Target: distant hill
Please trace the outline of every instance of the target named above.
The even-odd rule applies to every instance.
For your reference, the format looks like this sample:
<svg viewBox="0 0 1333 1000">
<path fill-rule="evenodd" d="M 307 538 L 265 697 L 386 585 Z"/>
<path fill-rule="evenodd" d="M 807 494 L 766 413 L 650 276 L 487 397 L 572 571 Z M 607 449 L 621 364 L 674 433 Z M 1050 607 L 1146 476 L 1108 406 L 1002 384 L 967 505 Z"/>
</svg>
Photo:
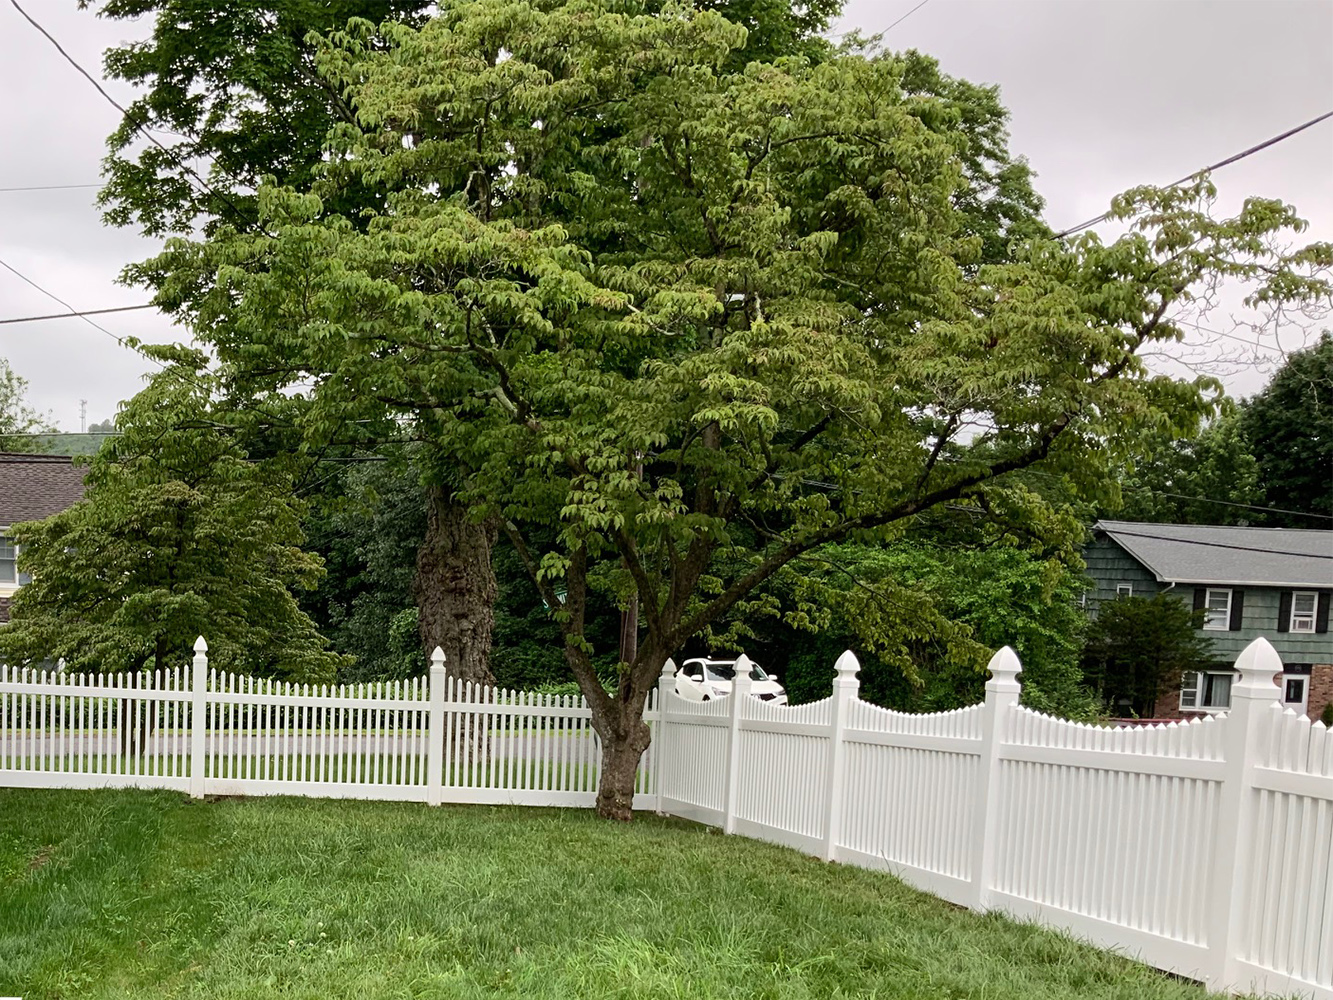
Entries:
<svg viewBox="0 0 1333 1000">
<path fill-rule="evenodd" d="M 40 454 L 79 456 L 90 456 L 96 454 L 104 442 L 115 433 L 98 432 L 96 433 L 73 433 L 53 435 L 33 439 L 31 451 Z"/>
</svg>

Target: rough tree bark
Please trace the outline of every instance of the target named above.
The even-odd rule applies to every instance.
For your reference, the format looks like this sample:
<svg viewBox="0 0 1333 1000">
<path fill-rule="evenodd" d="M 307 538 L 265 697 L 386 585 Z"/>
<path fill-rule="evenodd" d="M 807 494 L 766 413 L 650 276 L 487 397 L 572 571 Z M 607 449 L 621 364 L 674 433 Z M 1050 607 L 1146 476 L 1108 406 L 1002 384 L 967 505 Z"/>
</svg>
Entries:
<svg viewBox="0 0 1333 1000">
<path fill-rule="evenodd" d="M 489 664 L 497 586 L 490 559 L 498 528 L 494 522 L 473 523 L 468 517 L 468 509 L 456 501 L 451 489 L 433 485 L 427 488 L 428 519 L 426 535 L 418 552 L 413 589 L 419 611 L 419 636 L 428 655 L 437 645 L 444 650 L 449 675 L 478 684 L 491 685 L 495 682 Z"/>
</svg>

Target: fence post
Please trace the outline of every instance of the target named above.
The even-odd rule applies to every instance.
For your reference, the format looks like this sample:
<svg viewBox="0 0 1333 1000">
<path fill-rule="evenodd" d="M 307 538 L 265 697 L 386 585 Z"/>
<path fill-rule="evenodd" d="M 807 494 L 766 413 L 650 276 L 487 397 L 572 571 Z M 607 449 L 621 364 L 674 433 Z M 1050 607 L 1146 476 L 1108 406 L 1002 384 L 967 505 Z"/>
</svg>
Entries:
<svg viewBox="0 0 1333 1000">
<path fill-rule="evenodd" d="M 676 668 L 673 658 L 667 658 L 662 668 L 657 691 L 655 727 L 652 734 L 652 767 L 653 781 L 652 790 L 656 797 L 656 811 L 659 815 L 663 814 L 662 804 L 663 792 L 663 770 L 667 748 L 666 734 L 667 730 L 667 695 L 674 692 L 674 683 Z"/>
<path fill-rule="evenodd" d="M 445 666 L 445 655 L 441 647 L 436 646 L 432 654 L 429 674 L 428 705 L 426 799 L 428 805 L 437 806 L 442 803 L 443 771 L 443 754 L 445 735 L 445 717 L 444 706 L 446 681 Z"/>
<path fill-rule="evenodd" d="M 1000 807 L 999 794 L 1002 744 L 1008 718 L 1019 702 L 1021 686 L 1017 679 L 1022 667 L 1016 652 L 1006 645 L 994 654 L 988 664 L 990 677 L 985 686 L 985 697 L 981 717 L 981 742 L 972 831 L 971 908 L 981 912 L 989 909 L 1000 825 Z"/>
<path fill-rule="evenodd" d="M 723 831 L 728 834 L 735 833 L 737 805 L 739 789 L 741 709 L 750 695 L 752 662 L 743 654 L 735 661 L 731 695 L 728 707 L 728 752 L 724 804 Z"/>
<path fill-rule="evenodd" d="M 1268 641 L 1261 637 L 1248 644 L 1234 664 L 1240 676 L 1231 689 L 1231 708 L 1221 721 L 1225 769 L 1219 799 L 1214 865 L 1211 875 L 1206 941 L 1209 951 L 1208 987 L 1216 990 L 1244 986 L 1239 980 L 1238 958 L 1243 942 L 1244 919 L 1250 910 L 1249 887 L 1252 881 L 1255 808 L 1253 792 L 1255 762 L 1266 724 L 1273 715 L 1271 706 L 1280 701 L 1281 693 L 1273 677 L 1283 671 L 1282 659 Z"/>
<path fill-rule="evenodd" d="M 201 634 L 194 644 L 191 685 L 190 794 L 193 798 L 202 798 L 205 793 L 206 714 L 208 658 L 206 641 Z"/>
<path fill-rule="evenodd" d="M 859 692 L 859 663 L 852 651 L 846 650 L 836 661 L 832 697 L 829 753 L 827 760 L 825 812 L 826 826 L 822 858 L 826 861 L 836 861 L 837 842 L 840 835 L 844 796 L 846 747 L 845 734 L 851 704 Z"/>
</svg>

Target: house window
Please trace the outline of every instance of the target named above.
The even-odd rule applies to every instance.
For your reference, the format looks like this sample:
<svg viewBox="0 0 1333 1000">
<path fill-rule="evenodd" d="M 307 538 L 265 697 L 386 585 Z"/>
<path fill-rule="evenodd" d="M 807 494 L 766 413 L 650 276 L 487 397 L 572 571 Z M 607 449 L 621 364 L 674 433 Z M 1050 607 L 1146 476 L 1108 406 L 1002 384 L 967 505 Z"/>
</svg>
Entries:
<svg viewBox="0 0 1333 1000">
<path fill-rule="evenodd" d="M 16 548 L 10 539 L 0 533 L 0 585 L 8 584 L 13 585 L 18 583 L 16 560 Z"/>
<path fill-rule="evenodd" d="M 1206 590 L 1205 605 L 1205 619 L 1202 627 L 1206 630 L 1228 630 L 1231 610 L 1232 591 L 1228 589 L 1210 589 Z"/>
<path fill-rule="evenodd" d="M 1213 711 L 1227 710 L 1230 706 L 1230 694 L 1234 674 L 1230 672 L 1191 672 L 1184 673 L 1180 701 L 1180 708 Z"/>
<path fill-rule="evenodd" d="M 1116 587 L 1116 593 L 1117 597 L 1131 597 L 1133 594 L 1133 588 L 1132 584 L 1118 584 Z"/>
<path fill-rule="evenodd" d="M 1307 592 L 1297 591 L 1292 594 L 1292 602 L 1289 626 L 1291 632 L 1301 632 L 1314 633 L 1316 628 L 1317 593 L 1312 591 Z"/>
</svg>

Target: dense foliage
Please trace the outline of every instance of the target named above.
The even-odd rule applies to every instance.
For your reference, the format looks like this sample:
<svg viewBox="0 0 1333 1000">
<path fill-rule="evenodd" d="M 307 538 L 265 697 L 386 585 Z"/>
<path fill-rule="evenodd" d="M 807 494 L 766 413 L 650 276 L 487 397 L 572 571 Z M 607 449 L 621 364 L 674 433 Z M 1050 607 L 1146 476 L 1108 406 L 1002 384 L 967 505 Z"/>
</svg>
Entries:
<svg viewBox="0 0 1333 1000">
<path fill-rule="evenodd" d="M 1206 669 L 1214 659 L 1209 638 L 1199 630 L 1204 612 L 1196 612 L 1178 596 L 1163 591 L 1151 597 L 1122 597 L 1102 603 L 1088 633 L 1083 662 L 1086 679 L 1114 715 L 1155 717 L 1159 700 L 1169 689 L 1178 689 L 1183 672 Z"/>
<path fill-rule="evenodd" d="M 664 660 L 696 636 L 715 641 L 773 603 L 765 585 L 833 543 L 885 543 L 948 504 L 999 524 L 996 542 L 1073 550 L 1083 535 L 1074 499 L 1100 497 L 1109 465 L 1133 455 L 1145 430 L 1187 435 L 1212 409 L 1213 381 L 1186 383 L 1147 374 L 1138 351 L 1180 335 L 1173 311 L 1221 275 L 1254 283 L 1265 304 L 1322 300 L 1328 288 L 1311 275 L 1331 259 L 1325 245 L 1286 254 L 1268 249 L 1301 223 L 1290 206 L 1253 198 L 1234 218 L 1214 219 L 1207 179 L 1166 191 L 1141 188 L 1117 200 L 1111 212 L 1130 232 L 1110 245 L 1089 234 L 1068 245 L 1043 239 L 1038 227 L 1012 227 L 1028 174 L 994 162 L 958 95 L 931 92 L 920 57 L 851 52 L 735 65 L 749 35 L 712 11 L 674 5 L 658 16 L 636 16 L 609 0 L 477 0 L 447 5 L 423 27 L 355 22 L 317 43 L 317 66 L 355 113 L 330 132 L 327 165 L 313 184 L 264 184 L 257 193 L 258 229 L 218 225 L 208 240 L 180 240 L 132 273 L 216 352 L 233 386 L 250 393 L 299 392 L 307 443 L 325 442 L 345 426 L 413 426 L 454 480 L 476 523 L 501 528 L 560 625 L 567 661 L 589 699 L 605 753 L 600 811 L 627 817 L 634 767 L 648 740 L 641 709 Z M 625 604 L 632 593 L 643 613 L 644 638 L 609 696 L 598 683 L 596 603 Z M 382 191 L 384 203 L 343 212 L 349 191 Z M 1019 474 L 1032 467 L 1063 484 L 1047 492 Z"/>
<path fill-rule="evenodd" d="M 13 597 L 10 624 L 0 631 L 0 658 L 13 664 L 63 659 L 72 670 L 168 669 L 186 664 L 196 636 L 205 635 L 216 668 L 311 681 L 331 679 L 340 661 L 293 599 L 290 589 L 315 586 L 322 571 L 318 560 L 301 551 L 300 504 L 290 494 L 290 477 L 280 467 L 248 461 L 225 427 L 197 420 L 208 408 L 210 385 L 202 374 L 203 355 L 182 350 L 156 349 L 170 364 L 121 411 L 122 434 L 91 461 L 85 499 L 50 519 L 16 526 L 11 533 L 22 548 L 19 563 L 33 580 Z"/>
<path fill-rule="evenodd" d="M 1121 479 L 1122 504 L 1109 514 L 1123 520 L 1165 523 L 1232 525 L 1261 523 L 1265 515 L 1255 508 L 1266 501 L 1258 480 L 1259 466 L 1234 412 L 1208 424 L 1197 436 L 1174 438 L 1161 435 L 1144 443 L 1145 457 L 1136 461 L 1132 470 Z"/>
<path fill-rule="evenodd" d="M 1314 346 L 1290 354 L 1267 387 L 1248 402 L 1243 411 L 1241 425 L 1258 466 L 1258 483 L 1266 505 L 1293 513 L 1271 512 L 1266 522 L 1273 526 L 1304 528 L 1328 527 L 1328 518 L 1333 517 L 1333 413 L 1333 334 L 1325 332 Z M 1301 514 L 1320 515 L 1315 519 Z"/>
<path fill-rule="evenodd" d="M 785 621 L 759 629 L 759 642 L 745 644 L 760 662 L 781 668 L 783 682 L 794 702 L 827 698 L 835 658 L 847 647 L 858 652 L 862 699 L 902 711 L 946 711 L 983 700 L 984 666 L 993 651 L 1003 645 L 1013 646 L 1023 664 L 1024 702 L 1037 710 L 1072 718 L 1092 718 L 1100 706 L 1083 685 L 1079 659 L 1086 619 L 1077 602 L 1082 579 L 1060 561 L 1046 561 L 1016 548 L 998 546 L 975 548 L 904 541 L 883 549 L 841 544 L 820 551 L 818 558 L 803 562 L 791 586 L 820 597 L 804 617 L 788 615 L 805 626 L 797 629 Z M 784 603 L 791 607 L 801 603 L 794 592 Z"/>
</svg>

